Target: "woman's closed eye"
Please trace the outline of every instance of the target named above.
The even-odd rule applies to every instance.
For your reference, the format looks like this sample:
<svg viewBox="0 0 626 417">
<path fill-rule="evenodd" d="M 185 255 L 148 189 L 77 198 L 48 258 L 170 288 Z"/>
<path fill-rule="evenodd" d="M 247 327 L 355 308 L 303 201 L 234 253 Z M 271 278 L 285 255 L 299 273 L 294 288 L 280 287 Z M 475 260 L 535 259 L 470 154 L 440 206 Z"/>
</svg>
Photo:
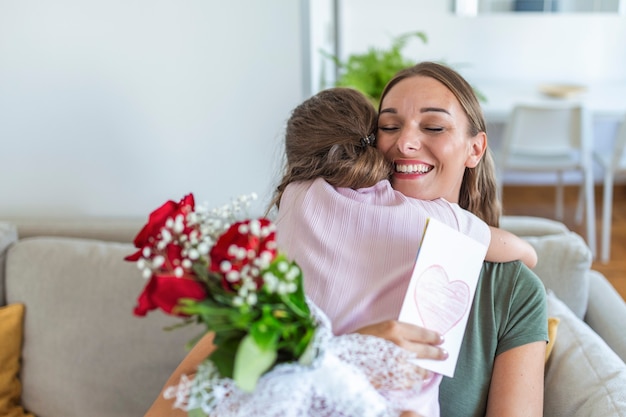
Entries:
<svg viewBox="0 0 626 417">
<path fill-rule="evenodd" d="M 379 130 L 383 131 L 384 132 L 391 132 L 395 131 L 399 129 L 397 126 L 379 126 Z"/>
</svg>

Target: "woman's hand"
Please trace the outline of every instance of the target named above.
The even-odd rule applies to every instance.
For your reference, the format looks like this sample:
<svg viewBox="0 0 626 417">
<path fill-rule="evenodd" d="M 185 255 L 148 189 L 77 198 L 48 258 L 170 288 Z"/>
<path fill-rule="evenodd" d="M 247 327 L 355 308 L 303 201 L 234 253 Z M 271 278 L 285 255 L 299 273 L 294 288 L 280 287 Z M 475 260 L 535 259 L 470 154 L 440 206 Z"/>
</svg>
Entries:
<svg viewBox="0 0 626 417">
<path fill-rule="evenodd" d="M 356 333 L 380 337 L 390 341 L 403 348 L 416 353 L 418 358 L 422 359 L 445 360 L 448 356 L 448 352 L 437 346 L 444 342 L 443 336 L 434 331 L 410 324 L 393 320 L 389 320 L 364 327 L 356 331 Z"/>
</svg>

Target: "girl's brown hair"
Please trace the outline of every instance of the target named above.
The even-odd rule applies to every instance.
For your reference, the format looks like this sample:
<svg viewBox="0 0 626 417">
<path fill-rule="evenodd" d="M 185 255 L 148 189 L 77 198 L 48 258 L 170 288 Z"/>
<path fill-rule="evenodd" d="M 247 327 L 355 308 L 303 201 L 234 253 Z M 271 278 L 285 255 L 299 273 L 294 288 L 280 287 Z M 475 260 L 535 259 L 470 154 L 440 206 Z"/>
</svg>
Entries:
<svg viewBox="0 0 626 417">
<path fill-rule="evenodd" d="M 270 207 L 279 207 L 282 195 L 287 185 L 292 182 L 322 178 L 335 187 L 363 188 L 371 186 L 383 179 L 388 178 L 391 172 L 391 166 L 373 145 L 374 135 L 377 125 L 377 112 L 369 100 L 361 93 L 353 89 L 340 87 L 324 90 L 306 100 L 293 110 L 287 124 L 285 138 L 285 150 L 286 162 L 282 179 L 275 191 Z"/>
<path fill-rule="evenodd" d="M 416 76 L 423 76 L 432 78 L 442 83 L 455 95 L 468 118 L 469 124 L 467 133 L 471 138 L 482 132 L 486 132 L 486 125 L 481 107 L 472 87 L 459 73 L 447 66 L 432 62 L 423 62 L 400 71 L 387 83 L 381 96 L 380 104 L 391 89 L 402 80 Z M 476 215 L 491 226 L 498 227 L 501 213 L 501 206 L 497 196 L 497 191 L 495 175 L 495 166 L 491 152 L 489 147 L 475 168 L 466 168 L 461 185 L 459 197 L 459 205 Z"/>
</svg>

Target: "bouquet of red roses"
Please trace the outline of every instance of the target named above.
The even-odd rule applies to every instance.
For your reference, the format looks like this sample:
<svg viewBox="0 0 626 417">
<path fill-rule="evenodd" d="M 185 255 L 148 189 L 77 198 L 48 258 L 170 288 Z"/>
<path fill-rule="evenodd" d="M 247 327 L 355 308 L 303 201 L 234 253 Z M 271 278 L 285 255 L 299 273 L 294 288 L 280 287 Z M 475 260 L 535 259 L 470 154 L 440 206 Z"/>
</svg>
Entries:
<svg viewBox="0 0 626 417">
<path fill-rule="evenodd" d="M 274 224 L 266 218 L 251 219 L 236 221 L 237 213 L 248 207 L 254 195 L 241 197 L 230 205 L 215 210 L 195 205 L 193 194 L 188 194 L 178 202 L 168 201 L 150 214 L 148 222 L 133 240 L 137 251 L 124 259 L 135 262 L 148 282 L 139 297 L 134 313 L 144 317 L 150 310 L 159 309 L 168 314 L 181 317 L 184 323 L 199 323 L 205 326 L 207 332 L 215 332 L 214 344 L 218 347 L 209 357 L 222 377 L 232 378 L 241 389 L 248 391 L 253 390 L 259 377 L 277 364 L 299 360 L 312 339 L 316 326 L 305 298 L 300 268 L 277 250 Z M 189 343 L 197 341 L 202 335 Z"/>
</svg>

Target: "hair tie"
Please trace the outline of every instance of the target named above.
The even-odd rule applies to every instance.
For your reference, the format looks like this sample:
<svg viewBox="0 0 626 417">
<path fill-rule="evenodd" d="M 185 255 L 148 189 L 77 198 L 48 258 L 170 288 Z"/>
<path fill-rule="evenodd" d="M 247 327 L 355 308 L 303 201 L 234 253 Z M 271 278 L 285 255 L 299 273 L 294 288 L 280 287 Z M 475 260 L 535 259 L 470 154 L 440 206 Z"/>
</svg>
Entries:
<svg viewBox="0 0 626 417">
<path fill-rule="evenodd" d="M 376 140 L 376 138 L 374 134 L 373 133 L 368 136 L 360 139 L 360 144 L 362 148 L 366 148 L 368 146 L 375 146 Z"/>
</svg>

